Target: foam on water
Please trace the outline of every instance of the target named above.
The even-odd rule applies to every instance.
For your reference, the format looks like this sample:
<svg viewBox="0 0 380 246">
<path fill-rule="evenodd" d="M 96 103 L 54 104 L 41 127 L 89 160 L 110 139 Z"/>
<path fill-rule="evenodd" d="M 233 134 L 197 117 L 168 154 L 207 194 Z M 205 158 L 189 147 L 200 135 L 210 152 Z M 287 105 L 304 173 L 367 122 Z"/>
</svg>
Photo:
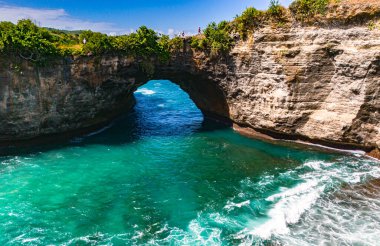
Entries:
<svg viewBox="0 0 380 246">
<path fill-rule="evenodd" d="M 380 217 L 380 164 L 357 153 L 328 153 L 309 149 L 285 147 L 241 137 L 229 129 L 203 120 L 202 114 L 178 86 L 164 81 L 156 81 L 139 89 L 136 94 L 137 103 L 134 111 L 114 122 L 112 126 L 74 140 L 65 145 L 16 155 L 0 157 L 0 244 L 79 245 L 253 245 L 311 245 L 319 244 L 378 245 Z"/>
<path fill-rule="evenodd" d="M 236 203 L 229 201 L 228 201 L 226 206 L 224 206 L 224 210 L 225 209 L 229 211 L 233 210 L 235 208 L 241 208 L 242 206 L 246 206 L 250 204 L 250 201 L 246 200 L 248 201 L 244 201 L 240 203 Z"/>
<path fill-rule="evenodd" d="M 234 236 L 239 239 L 244 243 L 263 242 L 269 240 L 287 245 L 304 245 L 329 243 L 338 238 L 335 242 L 343 242 L 349 244 L 368 244 L 375 243 L 375 237 L 380 231 L 377 227 L 380 220 L 380 199 L 370 199 L 359 194 L 354 191 L 340 190 L 342 184 L 354 185 L 367 180 L 380 178 L 380 169 L 376 164 L 369 161 L 358 160 L 354 161 L 343 158 L 334 163 L 319 161 L 309 161 L 295 170 L 298 172 L 290 171 L 283 174 L 301 180 L 301 183 L 293 187 L 278 189 L 278 192 L 264 199 L 272 204 L 270 208 L 266 213 L 267 219 L 259 224 L 255 223 L 258 219 L 251 218 L 254 225 L 251 229 L 245 228 Z M 349 196 L 348 193 L 354 193 L 358 201 L 347 200 L 343 203 L 330 197 L 335 196 Z M 352 202 L 351 206 L 363 208 L 361 209 L 347 208 L 347 202 Z M 380 191 L 376 197 L 380 198 Z M 371 212 L 367 211 L 371 206 Z M 364 228 L 363 223 L 367 224 Z M 363 205 L 356 204 L 363 203 Z"/>
<path fill-rule="evenodd" d="M 275 202 L 275 204 L 273 208 L 269 210 L 268 215 L 271 218 L 266 222 L 251 231 L 250 234 L 259 236 L 263 239 L 269 239 L 274 234 L 278 235 L 290 233 L 289 232 L 288 224 L 293 224 L 298 222 L 302 214 L 312 207 L 318 198 L 323 190 L 323 186 L 318 188 L 318 182 L 315 180 L 310 180 L 305 183 L 303 183 L 295 187 L 278 194 L 269 197 L 265 200 Z"/>
<path fill-rule="evenodd" d="M 294 141 L 296 142 L 306 145 L 314 146 L 319 148 L 324 149 L 332 150 L 337 152 L 341 152 L 350 153 L 357 157 L 363 156 L 367 153 L 365 151 L 361 150 L 355 150 L 343 149 L 331 147 L 323 145 L 310 143 L 310 142 L 301 141 Z M 295 142 L 293 141 L 295 140 L 284 140 L 290 142 Z"/>
<path fill-rule="evenodd" d="M 141 88 L 137 90 L 136 93 L 140 93 L 144 95 L 152 95 L 156 93 L 154 90 L 152 90 L 145 88 Z"/>
</svg>

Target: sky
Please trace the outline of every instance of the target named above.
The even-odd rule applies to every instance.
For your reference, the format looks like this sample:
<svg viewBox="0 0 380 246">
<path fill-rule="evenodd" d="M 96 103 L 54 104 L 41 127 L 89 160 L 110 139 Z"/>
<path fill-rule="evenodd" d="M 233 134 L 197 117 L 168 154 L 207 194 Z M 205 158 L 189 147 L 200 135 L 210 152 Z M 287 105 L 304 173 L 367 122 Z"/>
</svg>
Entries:
<svg viewBox="0 0 380 246">
<path fill-rule="evenodd" d="M 70 30 L 81 30 L 88 29 L 105 33 L 112 35 L 129 33 L 135 30 L 140 26 L 145 25 L 161 33 L 172 35 L 184 32 L 187 34 L 192 34 L 196 33 L 199 27 L 203 28 L 212 21 L 231 20 L 238 14 L 242 13 L 246 7 L 252 6 L 259 9 L 267 9 L 270 0 L 117 0 L 91 0 L 93 1 L 82 0 L 0 0 L 0 21 L 10 21 L 15 23 L 20 19 L 32 19 L 37 24 L 41 26 Z M 279 0 L 282 5 L 287 6 L 291 0 Z"/>
</svg>

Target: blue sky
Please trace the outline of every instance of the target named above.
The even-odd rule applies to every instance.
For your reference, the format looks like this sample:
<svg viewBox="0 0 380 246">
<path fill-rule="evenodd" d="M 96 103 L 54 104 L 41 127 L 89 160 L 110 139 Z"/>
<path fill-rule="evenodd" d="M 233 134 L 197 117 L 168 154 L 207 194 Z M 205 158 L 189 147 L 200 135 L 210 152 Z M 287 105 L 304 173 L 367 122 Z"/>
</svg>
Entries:
<svg viewBox="0 0 380 246">
<path fill-rule="evenodd" d="M 71 30 L 84 29 L 89 29 L 110 34 L 120 34 L 127 33 L 136 29 L 141 25 L 145 25 L 151 28 L 166 34 L 175 34 L 184 31 L 189 34 L 197 32 L 198 27 L 204 27 L 211 21 L 231 20 L 235 16 L 243 11 L 246 7 L 253 6 L 259 9 L 266 9 L 269 4 L 269 0 L 126 0 L 122 1 L 110 0 L 91 0 L 93 1 L 73 0 L 0 0 L 0 21 L 6 20 L 15 22 L 19 19 L 26 18 L 32 19 L 42 26 L 52 27 Z M 283 5 L 288 5 L 291 0 L 280 0 Z"/>
</svg>

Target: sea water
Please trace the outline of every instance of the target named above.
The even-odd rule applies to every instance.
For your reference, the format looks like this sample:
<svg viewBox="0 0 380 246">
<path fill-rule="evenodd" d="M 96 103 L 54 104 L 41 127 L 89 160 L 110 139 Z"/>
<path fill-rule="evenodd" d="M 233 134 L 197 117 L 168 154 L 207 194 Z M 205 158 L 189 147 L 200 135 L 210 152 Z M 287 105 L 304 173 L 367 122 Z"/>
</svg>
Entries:
<svg viewBox="0 0 380 246">
<path fill-rule="evenodd" d="M 134 110 L 116 120 L 110 125 L 98 131 L 71 139 L 64 143 L 36 146 L 25 148 L 16 147 L 0 158 L 0 245 L 225 245 L 313 245 L 317 244 L 334 245 L 375 245 L 379 243 L 380 227 L 380 166 L 378 162 L 357 154 L 324 151 L 308 147 L 274 144 L 246 138 L 234 133 L 230 128 L 207 121 L 185 92 L 169 81 L 151 81 L 136 92 L 137 104 Z"/>
</svg>

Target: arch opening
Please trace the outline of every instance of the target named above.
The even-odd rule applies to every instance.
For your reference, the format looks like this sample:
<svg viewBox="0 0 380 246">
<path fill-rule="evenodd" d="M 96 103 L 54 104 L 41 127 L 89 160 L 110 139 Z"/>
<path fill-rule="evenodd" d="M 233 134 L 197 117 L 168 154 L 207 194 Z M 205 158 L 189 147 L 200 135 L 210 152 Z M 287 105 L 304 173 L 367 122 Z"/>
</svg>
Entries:
<svg viewBox="0 0 380 246">
<path fill-rule="evenodd" d="M 136 104 L 134 108 L 134 112 L 138 120 L 139 128 L 142 129 L 141 134 L 146 135 L 166 135 L 166 136 L 187 134 L 195 131 L 201 128 L 204 118 L 202 113 L 200 110 L 185 92 L 177 85 L 168 80 L 151 80 L 138 88 L 134 95 L 136 100 Z"/>
<path fill-rule="evenodd" d="M 143 134 L 152 135 L 181 135 L 199 131 L 223 128 L 226 127 L 226 119 L 222 122 L 215 118 L 206 113 L 202 109 L 199 105 L 203 106 L 199 101 L 195 102 L 193 98 L 180 84 L 167 80 L 150 80 L 135 91 L 134 96 L 136 100 L 136 104 L 134 108 L 134 112 L 139 123 L 139 128 L 143 130 Z"/>
<path fill-rule="evenodd" d="M 182 69 L 172 67 L 161 67 L 155 72 L 154 76 L 155 80 L 165 81 L 169 81 L 179 86 L 183 91 L 187 93 L 190 98 L 202 113 L 205 118 L 209 120 L 213 120 L 223 124 L 231 126 L 232 124 L 230 117 L 229 107 L 227 102 L 227 98 L 223 91 L 219 86 L 217 82 L 210 79 L 204 74 L 192 73 L 186 72 Z"/>
</svg>

